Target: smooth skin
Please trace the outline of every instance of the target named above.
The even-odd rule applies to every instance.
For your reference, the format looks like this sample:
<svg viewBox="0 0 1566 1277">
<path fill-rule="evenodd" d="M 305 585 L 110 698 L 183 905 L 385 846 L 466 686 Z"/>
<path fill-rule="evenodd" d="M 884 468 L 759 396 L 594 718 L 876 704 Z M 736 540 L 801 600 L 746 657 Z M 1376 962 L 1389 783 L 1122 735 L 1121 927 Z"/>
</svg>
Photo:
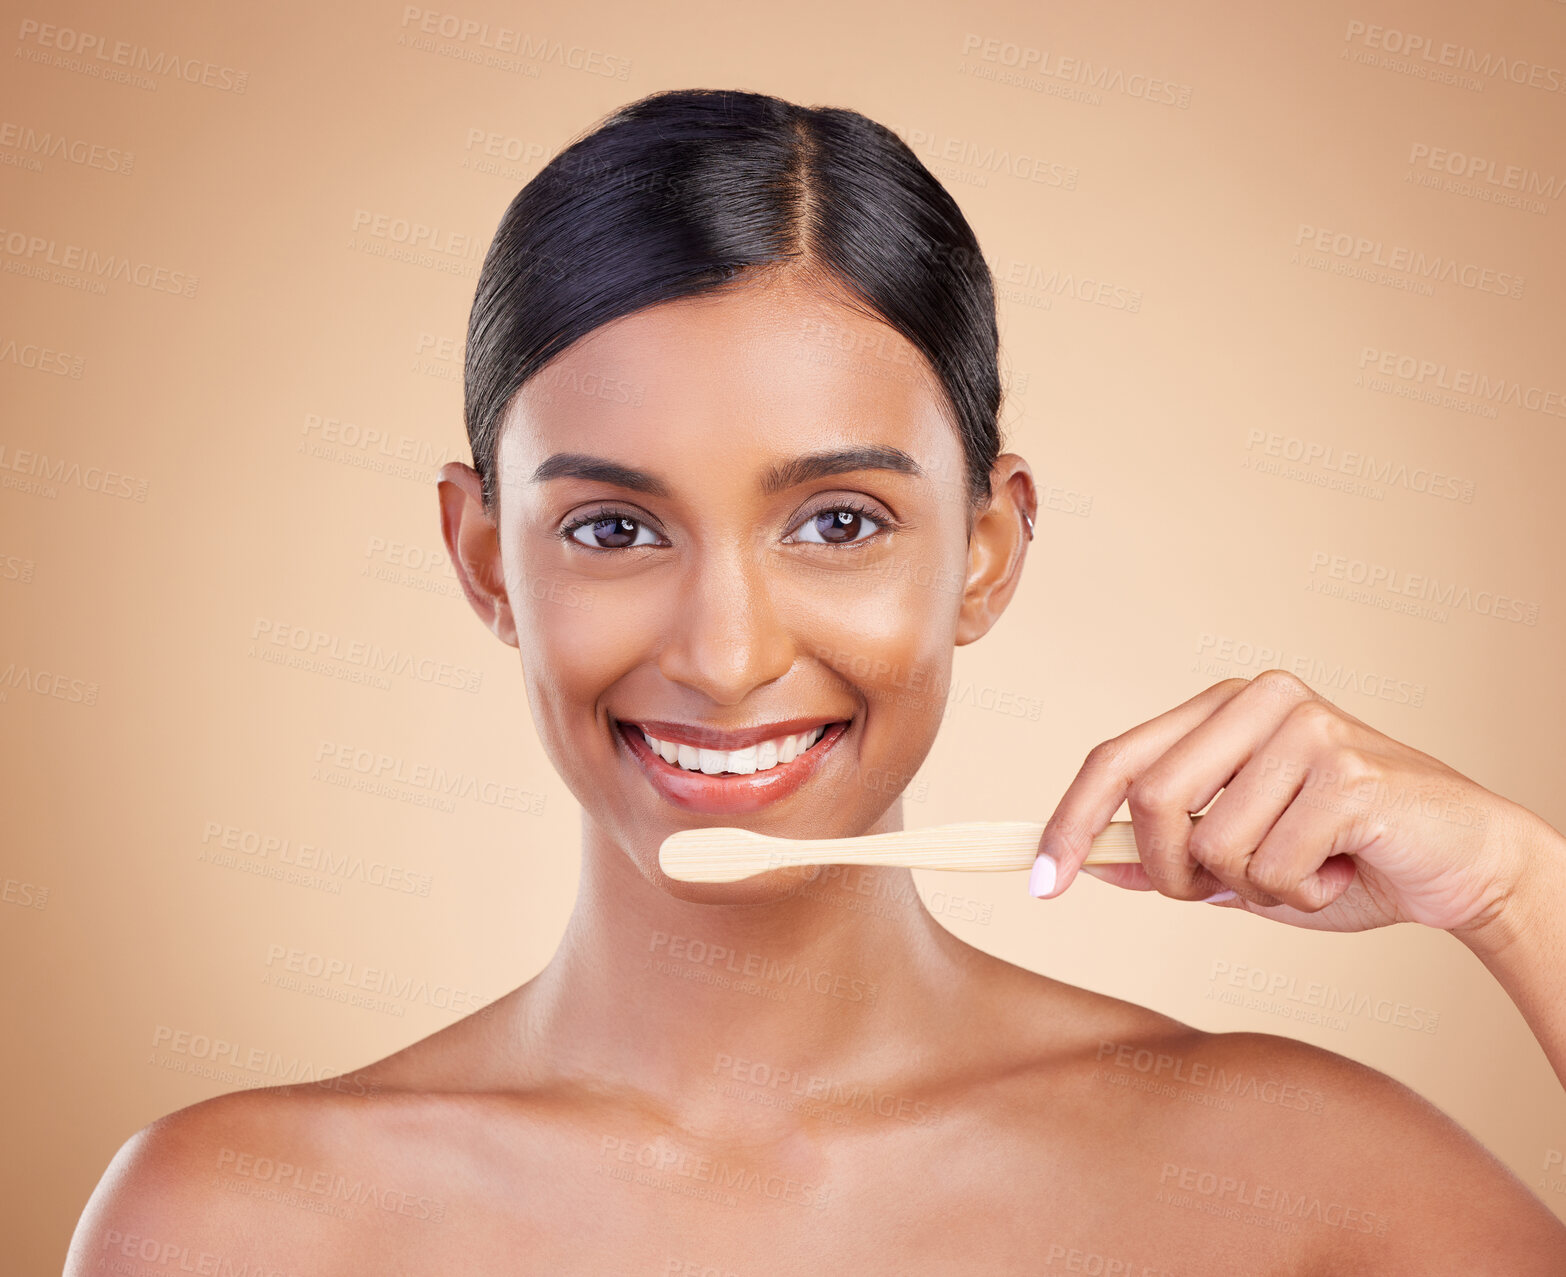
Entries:
<svg viewBox="0 0 1566 1277">
<path fill-rule="evenodd" d="M 789 837 L 851 836 L 903 828 L 900 792 L 925 759 L 944 713 L 954 648 L 986 634 L 1017 589 L 1037 500 L 1028 463 L 1008 452 L 995 463 L 992 502 L 970 520 L 959 439 L 931 370 L 901 336 L 793 267 L 616 320 L 568 350 L 512 400 L 500 446 L 498 519 L 485 513 L 474 471 L 449 463 L 438 483 L 442 528 L 472 607 L 500 640 L 518 648 L 536 730 L 582 809 L 580 894 L 558 949 L 541 973 L 482 1011 L 334 1083 L 226 1094 L 162 1117 L 126 1141 L 84 1210 L 65 1271 L 216 1272 L 248 1262 L 253 1273 L 652 1273 L 710 1277 L 777 1273 L 1460 1274 L 1560 1273 L 1566 1227 L 1472 1136 L 1412 1091 L 1369 1067 L 1279 1035 L 1205 1033 L 1150 1010 L 1058 982 L 971 948 L 936 922 L 903 869 L 777 870 L 732 885 L 675 883 L 658 870 L 657 847 L 675 828 L 734 823 Z M 1224 683 L 1094 751 L 1046 831 L 1067 888 L 1090 838 L 1129 797 L 1150 885 L 1183 902 L 1232 885 L 1238 906 L 1285 922 L 1355 926 L 1406 916 L 1459 931 L 1519 1002 L 1560 1068 L 1560 1005 L 1543 987 L 1558 963 L 1562 838 L 1542 821 L 1314 699 L 1279 672 Z M 743 822 L 683 813 L 661 798 L 615 736 L 614 720 L 654 718 L 732 728 L 814 714 L 853 722 L 812 783 Z M 1332 846 L 1359 859 L 1363 883 L 1320 909 L 1310 893 L 1330 825 L 1306 812 L 1271 823 L 1279 802 L 1241 766 L 1261 742 L 1291 760 L 1351 749 L 1397 762 L 1404 784 L 1440 781 L 1496 815 L 1485 835 L 1406 824 Z M 797 457 L 858 447 L 897 449 L 919 469 L 789 470 Z M 533 478 L 538 466 L 561 452 L 599 457 L 652 477 L 655 491 L 627 476 Z M 1191 838 L 1186 819 L 1237 773 L 1203 832 Z M 1144 1057 L 1181 1079 L 1165 1088 L 1140 1087 Z M 619 517 L 630 534 L 604 545 L 592 521 Z M 1239 1088 L 1228 1108 L 1210 1102 L 1218 1077 Z M 1337 859 L 1320 871 L 1331 896 L 1349 865 Z"/>
</svg>

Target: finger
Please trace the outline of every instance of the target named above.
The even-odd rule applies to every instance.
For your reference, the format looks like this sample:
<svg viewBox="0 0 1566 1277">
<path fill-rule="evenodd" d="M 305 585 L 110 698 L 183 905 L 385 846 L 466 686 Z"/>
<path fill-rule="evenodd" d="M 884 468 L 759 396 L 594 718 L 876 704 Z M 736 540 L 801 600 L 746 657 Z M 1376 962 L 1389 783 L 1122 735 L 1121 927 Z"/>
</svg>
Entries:
<svg viewBox="0 0 1566 1277">
<path fill-rule="evenodd" d="M 1303 801 L 1294 801 L 1279 818 L 1246 861 L 1246 881 L 1256 889 L 1278 898 L 1280 902 L 1304 913 L 1316 913 L 1342 896 L 1357 878 L 1357 863 L 1342 849 L 1364 845 L 1365 835 L 1354 827 L 1358 821 L 1344 822 L 1334 811 Z"/>
<path fill-rule="evenodd" d="M 1084 864 L 1080 872 L 1125 889 L 1145 892 L 1157 889 L 1140 865 L 1124 864 L 1114 864 L 1102 865 Z M 1235 898 L 1237 893 L 1231 889 L 1220 889 L 1200 902 L 1220 904 Z"/>
<path fill-rule="evenodd" d="M 1337 713 L 1304 682 L 1281 670 L 1263 673 L 1172 746 L 1132 783 L 1126 794 L 1142 862 L 1159 891 L 1178 899 L 1205 899 L 1220 887 L 1234 890 L 1253 904 L 1272 906 L 1281 902 L 1257 891 L 1245 878 L 1243 860 L 1287 807 L 1307 766 L 1292 760 L 1313 758 L 1332 729 L 1323 722 Z M 1235 785 L 1265 749 L 1276 767 L 1291 771 L 1296 786 Z M 1197 824 L 1188 815 L 1212 804 Z M 1292 723 L 1295 730 L 1285 733 L 1282 726 Z"/>
<path fill-rule="evenodd" d="M 1130 784 L 1126 796 L 1141 861 L 1160 892 L 1178 899 L 1203 899 L 1224 888 L 1239 890 L 1239 882 L 1211 870 L 1189 845 L 1198 831 L 1189 814 L 1204 809 L 1248 762 L 1262 744 L 1273 737 L 1294 706 L 1317 696 L 1304 682 L 1282 671 L 1266 671 L 1251 681 L 1162 754 Z M 1285 797 L 1258 814 L 1264 831 L 1288 804 Z M 1254 900 L 1267 905 L 1278 901 Z M 1211 814 L 1203 814 L 1204 827 Z"/>
<path fill-rule="evenodd" d="M 1265 671 L 1162 755 L 1131 787 L 1127 796 L 1134 829 L 1139 825 L 1139 854 L 1162 892 L 1178 899 L 1205 899 L 1221 888 L 1235 891 L 1253 904 L 1272 905 L 1279 903 L 1246 882 L 1242 873 L 1226 873 L 1204 853 L 1211 834 L 1206 827 L 1217 813 L 1234 825 L 1232 782 L 1266 743 L 1275 738 L 1279 727 L 1301 704 L 1325 704 L 1302 680 L 1281 670 Z M 1243 799 L 1257 842 L 1288 804 L 1288 795 L 1251 792 Z M 1199 825 L 1187 814 L 1208 807 Z"/>
<path fill-rule="evenodd" d="M 1270 737 L 1254 748 L 1188 838 L 1187 849 L 1191 857 L 1238 894 L 1259 905 L 1274 906 L 1284 902 L 1261 889 L 1249 873 L 1249 862 L 1271 831 L 1299 797 L 1309 777 L 1321 775 L 1342 725 L 1337 709 L 1318 697 L 1297 702 L 1284 716 Z"/>
<path fill-rule="evenodd" d="M 1082 865 L 1081 873 L 1089 875 L 1123 889 L 1145 892 L 1155 890 L 1154 886 L 1141 866 L 1137 864 L 1107 864 L 1103 865 Z"/>
<path fill-rule="evenodd" d="M 1036 894 L 1045 899 L 1058 895 L 1070 885 L 1088 852 L 1093 837 L 1104 830 L 1125 796 L 1132 779 L 1190 729 L 1249 685 L 1250 680 L 1235 678 L 1215 684 L 1182 704 L 1093 748 L 1045 825 L 1040 843 L 1040 855 L 1049 857 L 1054 869 L 1052 881 Z M 1037 861 L 1032 886 L 1042 886 Z"/>
</svg>

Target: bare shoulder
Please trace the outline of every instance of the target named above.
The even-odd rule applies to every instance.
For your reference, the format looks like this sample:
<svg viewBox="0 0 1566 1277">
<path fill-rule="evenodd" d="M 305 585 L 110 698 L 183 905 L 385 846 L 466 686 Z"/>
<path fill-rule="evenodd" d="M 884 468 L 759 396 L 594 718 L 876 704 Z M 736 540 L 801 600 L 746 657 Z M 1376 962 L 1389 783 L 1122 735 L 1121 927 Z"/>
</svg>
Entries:
<svg viewBox="0 0 1566 1277">
<path fill-rule="evenodd" d="M 519 1119 L 531 1109 L 511 1095 L 497 1096 L 484 1068 L 500 1031 L 493 1016 L 478 1012 L 360 1069 L 331 1078 L 220 1095 L 165 1115 L 133 1134 L 114 1155 L 83 1211 L 72 1240 L 65 1273 L 84 1274 L 115 1260 L 157 1261 L 171 1271 L 276 1273 L 349 1271 L 370 1260 L 379 1246 L 393 1247 L 388 1265 L 407 1257 L 410 1240 L 442 1233 L 455 1181 L 495 1179 L 497 1166 L 471 1167 L 466 1161 L 493 1155 L 495 1118 Z"/>
<path fill-rule="evenodd" d="M 204 1272 L 229 1262 L 237 1271 L 286 1271 L 298 1257 L 276 1253 L 276 1243 L 257 1224 L 278 1197 L 274 1191 L 277 1166 L 305 1166 L 320 1160 L 323 1118 L 329 1118 L 331 1106 L 293 1088 L 268 1088 L 217 1096 L 158 1118 L 128 1138 L 109 1163 L 78 1221 L 65 1266 L 66 1277 L 100 1271 L 105 1263 L 126 1260 L 161 1263 L 177 1270 L 176 1260 Z M 248 1239 L 245 1253 L 235 1253 L 237 1239 Z M 265 1175 L 254 1173 L 261 1158 Z"/>
<path fill-rule="evenodd" d="M 1341 1054 L 1277 1034 L 1206 1032 L 1143 1006 L 1030 974 L 1032 980 L 1002 976 L 1007 1015 L 992 1020 L 1018 1037 L 1025 1065 L 1003 1070 L 1003 1112 L 1031 1132 L 1025 1156 L 1084 1189 L 1070 1210 L 1089 1239 L 1121 1240 L 1181 1271 L 1228 1272 L 1212 1256 L 1233 1256 L 1237 1273 L 1500 1274 L 1522 1277 L 1566 1272 L 1566 1227 L 1512 1171 L 1455 1120 L 1403 1082 Z"/>
<path fill-rule="evenodd" d="M 1541 1277 L 1566 1270 L 1566 1227 L 1519 1178 L 1458 1122 L 1404 1083 L 1370 1066 L 1302 1041 L 1266 1033 L 1208 1033 L 1182 1026 L 1126 1053 L 1117 1048 L 1112 1065 L 1207 1119 L 1178 1121 L 1180 1157 L 1160 1168 L 1161 1187 L 1170 1198 L 1199 1209 L 1232 1209 L 1257 1222 L 1289 1223 L 1313 1271 L 1432 1275 L 1489 1273 Z"/>
<path fill-rule="evenodd" d="M 454 1025 L 368 1066 L 334 1078 L 225 1094 L 191 1105 L 153 1121 L 126 1140 L 111 1160 L 78 1221 L 65 1270 L 67 1276 L 101 1271 L 102 1263 L 123 1260 L 160 1263 L 170 1271 L 278 1273 L 348 1271 L 390 1221 L 443 1221 L 450 1187 L 435 1168 L 450 1171 L 450 1114 L 462 1101 L 464 1078 L 454 1064 L 464 1032 Z"/>
</svg>

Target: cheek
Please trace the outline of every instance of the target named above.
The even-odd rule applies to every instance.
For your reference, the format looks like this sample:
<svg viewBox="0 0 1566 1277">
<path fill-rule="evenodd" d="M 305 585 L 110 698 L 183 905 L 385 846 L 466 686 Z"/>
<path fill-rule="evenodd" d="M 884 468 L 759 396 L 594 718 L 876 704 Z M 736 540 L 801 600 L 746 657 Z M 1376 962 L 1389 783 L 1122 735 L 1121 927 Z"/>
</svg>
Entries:
<svg viewBox="0 0 1566 1277">
<path fill-rule="evenodd" d="M 870 572 L 826 597 L 818 593 L 800 613 L 807 618 L 798 631 L 805 640 L 801 656 L 830 669 L 851 686 L 867 705 L 866 744 L 889 757 L 923 756 L 938 729 L 945 710 L 960 601 L 961 577 L 953 570 L 943 572 L 903 562 Z"/>
<path fill-rule="evenodd" d="M 531 578 L 507 583 L 530 708 L 544 746 L 559 773 L 581 799 L 581 781 L 599 774 L 614 752 L 605 733 L 595 731 L 590 716 L 608 689 L 641 659 L 643 628 L 627 615 L 622 602 L 596 584 Z"/>
<path fill-rule="evenodd" d="M 853 781 L 868 791 L 859 797 L 871 807 L 881 808 L 912 786 L 938 734 L 946 708 L 955 630 L 955 600 L 926 583 L 908 581 L 862 590 L 836 613 L 831 634 L 816 657 L 850 685 L 865 707 Z"/>
<path fill-rule="evenodd" d="M 633 663 L 650 627 L 660 624 L 656 592 L 630 582 L 596 578 L 587 574 L 541 568 L 535 563 L 521 570 L 522 551 L 508 562 L 504 585 L 517 631 L 518 646 L 525 664 L 571 691 L 589 688 L 595 697 L 603 685 L 602 675 Z"/>
</svg>

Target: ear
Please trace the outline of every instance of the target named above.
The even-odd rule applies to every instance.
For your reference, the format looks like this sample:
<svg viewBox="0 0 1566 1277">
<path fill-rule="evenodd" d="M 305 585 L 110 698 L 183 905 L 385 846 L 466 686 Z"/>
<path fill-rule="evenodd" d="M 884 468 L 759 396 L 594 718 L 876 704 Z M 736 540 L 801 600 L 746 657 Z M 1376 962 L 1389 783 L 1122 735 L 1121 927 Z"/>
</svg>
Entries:
<svg viewBox="0 0 1566 1277">
<path fill-rule="evenodd" d="M 969 540 L 967 574 L 955 637 L 956 646 L 966 645 L 983 636 L 1006 608 L 1018 584 L 1037 513 L 1037 498 L 1029 464 L 1019 455 L 1005 452 L 997 458 L 991 472 L 992 501 L 977 515 Z"/>
<path fill-rule="evenodd" d="M 508 645 L 517 646 L 515 623 L 505 585 L 496 523 L 483 507 L 482 480 L 473 468 L 461 462 L 446 462 L 439 471 L 438 486 L 442 532 L 451 562 L 470 604 L 487 627 Z"/>
</svg>

